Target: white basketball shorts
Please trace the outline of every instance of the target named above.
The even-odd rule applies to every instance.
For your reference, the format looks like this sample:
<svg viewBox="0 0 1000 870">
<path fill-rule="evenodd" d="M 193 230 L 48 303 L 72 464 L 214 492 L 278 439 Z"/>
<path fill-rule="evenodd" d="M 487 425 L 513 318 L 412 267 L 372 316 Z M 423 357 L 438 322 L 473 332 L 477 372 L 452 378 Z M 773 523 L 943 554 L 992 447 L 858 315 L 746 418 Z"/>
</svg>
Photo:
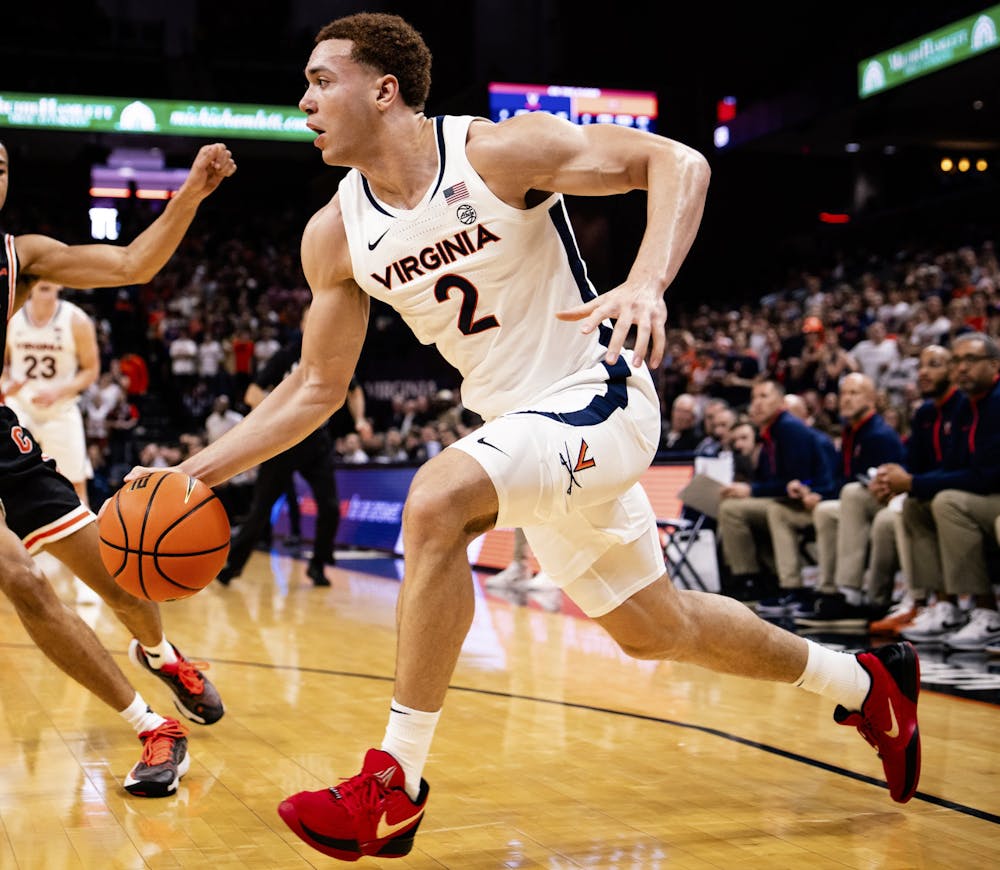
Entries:
<svg viewBox="0 0 1000 870">
<path fill-rule="evenodd" d="M 542 569 L 588 616 L 603 616 L 665 573 L 664 559 L 653 510 L 639 480 L 656 454 L 660 430 L 659 404 L 650 378 L 644 367 L 626 379 L 611 380 L 606 384 L 575 388 L 541 401 L 537 408 L 509 413 L 488 422 L 447 449 L 464 450 L 482 466 L 496 488 L 499 504 L 497 528 L 521 527 Z"/>
</svg>

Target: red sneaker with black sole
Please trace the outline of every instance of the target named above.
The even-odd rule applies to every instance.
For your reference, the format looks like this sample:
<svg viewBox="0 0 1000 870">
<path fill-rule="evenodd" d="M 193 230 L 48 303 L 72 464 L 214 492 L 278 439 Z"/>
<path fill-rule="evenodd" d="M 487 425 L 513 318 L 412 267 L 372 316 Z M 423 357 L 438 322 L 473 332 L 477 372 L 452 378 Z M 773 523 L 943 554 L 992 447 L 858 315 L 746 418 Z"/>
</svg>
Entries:
<svg viewBox="0 0 1000 870">
<path fill-rule="evenodd" d="M 917 715 L 917 705 L 920 686 L 920 672 L 918 656 L 911 643 L 898 642 L 857 654 L 858 661 L 871 677 L 872 685 L 860 711 L 849 711 L 839 704 L 834 711 L 834 719 L 839 724 L 856 727 L 862 737 L 878 751 L 892 799 L 901 803 L 909 801 L 917 789 L 921 765 L 921 747 Z"/>
<path fill-rule="evenodd" d="M 410 799 L 404 788 L 405 774 L 392 754 L 372 748 L 367 753 L 361 773 L 331 788 L 292 795 L 279 805 L 278 812 L 282 819 L 299 838 L 321 853 L 345 861 L 355 861 L 364 856 L 400 857 L 409 853 L 425 810 L 429 787 L 423 779 L 416 802 Z"/>
</svg>

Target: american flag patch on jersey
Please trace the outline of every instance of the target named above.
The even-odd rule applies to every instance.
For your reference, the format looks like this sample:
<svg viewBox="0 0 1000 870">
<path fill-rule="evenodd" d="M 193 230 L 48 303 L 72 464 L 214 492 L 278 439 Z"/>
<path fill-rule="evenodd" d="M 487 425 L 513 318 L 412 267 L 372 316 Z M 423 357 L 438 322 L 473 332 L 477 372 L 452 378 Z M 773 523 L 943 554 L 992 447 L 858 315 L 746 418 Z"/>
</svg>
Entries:
<svg viewBox="0 0 1000 870">
<path fill-rule="evenodd" d="M 469 194 L 465 182 L 460 182 L 450 187 L 443 190 L 443 194 L 448 205 L 469 197 Z"/>
</svg>

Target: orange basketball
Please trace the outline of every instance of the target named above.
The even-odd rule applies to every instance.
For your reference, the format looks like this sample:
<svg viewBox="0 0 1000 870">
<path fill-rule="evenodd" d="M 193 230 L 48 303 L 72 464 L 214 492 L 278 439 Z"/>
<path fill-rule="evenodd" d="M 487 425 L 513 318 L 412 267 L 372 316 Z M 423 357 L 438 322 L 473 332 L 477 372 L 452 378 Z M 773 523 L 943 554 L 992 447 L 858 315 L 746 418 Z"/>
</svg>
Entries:
<svg viewBox="0 0 1000 870">
<path fill-rule="evenodd" d="M 121 587 L 136 597 L 157 601 L 165 601 L 189 597 L 211 583 L 227 560 L 230 543 L 230 526 L 224 506 L 208 486 L 180 472 L 157 471 L 125 484 L 103 508 L 98 518 L 101 557 L 107 570 Z"/>
</svg>

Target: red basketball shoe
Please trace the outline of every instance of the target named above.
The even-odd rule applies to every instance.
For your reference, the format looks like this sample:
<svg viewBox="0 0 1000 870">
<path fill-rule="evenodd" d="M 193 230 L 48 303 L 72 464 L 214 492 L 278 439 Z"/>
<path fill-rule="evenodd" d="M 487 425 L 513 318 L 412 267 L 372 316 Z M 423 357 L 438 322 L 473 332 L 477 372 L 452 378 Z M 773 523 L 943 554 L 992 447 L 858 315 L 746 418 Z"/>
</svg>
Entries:
<svg viewBox="0 0 1000 870">
<path fill-rule="evenodd" d="M 412 801 L 404 790 L 405 774 L 393 756 L 381 750 L 371 749 L 367 752 L 361 773 L 327 789 L 294 794 L 278 806 L 279 815 L 297 836 L 319 852 L 344 861 L 355 861 L 364 856 L 399 857 L 411 852 L 415 835 L 424 814 L 429 788 L 426 781 L 422 779 L 417 802 Z"/>
<path fill-rule="evenodd" d="M 909 642 L 899 642 L 857 654 L 858 660 L 871 677 L 871 687 L 860 711 L 849 711 L 839 704 L 834 711 L 834 720 L 840 724 L 856 727 L 861 735 L 877 750 L 882 762 L 891 797 L 897 802 L 905 803 L 913 796 L 919 781 L 921 762 L 921 748 L 917 716 L 917 705 L 920 683 L 919 661 L 914 647 Z"/>
</svg>

